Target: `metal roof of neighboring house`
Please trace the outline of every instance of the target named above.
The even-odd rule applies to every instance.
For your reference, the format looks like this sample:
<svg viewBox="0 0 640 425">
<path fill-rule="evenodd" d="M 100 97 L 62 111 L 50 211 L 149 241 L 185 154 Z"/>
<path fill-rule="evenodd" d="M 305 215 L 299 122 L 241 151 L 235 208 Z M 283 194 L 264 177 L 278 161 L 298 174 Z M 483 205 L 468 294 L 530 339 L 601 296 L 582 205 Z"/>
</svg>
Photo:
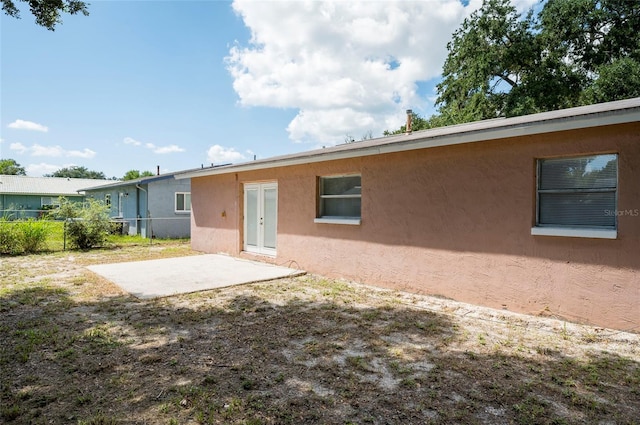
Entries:
<svg viewBox="0 0 640 425">
<path fill-rule="evenodd" d="M 208 168 L 184 172 L 182 176 L 191 178 L 212 175 L 304 164 L 420 149 L 501 139 L 554 132 L 589 128 L 617 124 L 640 122 L 640 98 L 624 100 L 508 118 L 500 118 L 438 128 L 344 144 L 305 152 L 268 158 L 234 165 Z"/>
<path fill-rule="evenodd" d="M 42 195 L 67 196 L 77 196 L 83 189 L 105 184 L 108 180 L 92 179 L 67 178 L 49 177 L 34 177 L 14 175 L 0 175 L 0 194 Z"/>
</svg>

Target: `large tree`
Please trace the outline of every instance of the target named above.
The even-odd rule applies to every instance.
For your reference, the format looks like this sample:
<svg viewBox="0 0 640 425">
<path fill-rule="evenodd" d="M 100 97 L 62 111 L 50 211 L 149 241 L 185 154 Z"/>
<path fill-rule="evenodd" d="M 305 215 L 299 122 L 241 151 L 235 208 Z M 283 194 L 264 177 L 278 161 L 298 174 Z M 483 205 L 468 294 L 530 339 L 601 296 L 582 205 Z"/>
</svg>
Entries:
<svg viewBox="0 0 640 425">
<path fill-rule="evenodd" d="M 13 159 L 0 159 L 0 174 L 5 175 L 20 175 L 25 176 L 26 174 L 25 168 L 23 167 Z"/>
<path fill-rule="evenodd" d="M 85 166 L 71 166 L 70 167 L 66 167 L 56 171 L 50 174 L 45 175 L 45 177 L 61 177 L 74 178 L 97 179 L 106 179 L 105 174 L 102 172 L 88 170 Z"/>
<path fill-rule="evenodd" d="M 467 18 L 448 44 L 449 53 L 443 68 L 443 81 L 437 86 L 438 96 L 436 104 L 439 108 L 437 117 L 430 119 L 437 126 L 505 116 L 511 116 L 634 97 L 640 93 L 640 1 L 618 0 L 547 0 L 536 18 L 531 11 L 522 17 L 508 0 L 484 0 L 482 7 Z"/>
<path fill-rule="evenodd" d="M 80 13 L 86 16 L 90 14 L 87 9 L 88 4 L 86 2 L 77 0 L 2 0 L 2 10 L 8 15 L 16 18 L 20 18 L 20 11 L 16 5 L 16 1 L 27 2 L 31 12 L 34 16 L 37 24 L 46 28 L 54 32 L 56 25 L 62 22 L 61 15 L 67 13 L 72 15 Z"/>
</svg>

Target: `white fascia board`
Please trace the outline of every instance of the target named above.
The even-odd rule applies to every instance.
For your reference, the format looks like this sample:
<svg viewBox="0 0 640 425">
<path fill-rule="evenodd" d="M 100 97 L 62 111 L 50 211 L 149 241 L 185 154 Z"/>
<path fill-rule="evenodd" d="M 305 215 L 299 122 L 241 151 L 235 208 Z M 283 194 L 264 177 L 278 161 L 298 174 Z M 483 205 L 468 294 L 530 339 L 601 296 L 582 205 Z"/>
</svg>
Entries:
<svg viewBox="0 0 640 425">
<path fill-rule="evenodd" d="M 640 98 L 625 101 L 613 102 L 621 107 L 608 109 L 603 104 L 537 114 L 519 117 L 493 119 L 417 132 L 408 135 L 392 136 L 319 150 L 256 161 L 184 173 L 179 178 L 191 178 L 305 164 L 416 150 L 470 143 L 597 127 L 611 125 L 640 122 Z"/>
</svg>

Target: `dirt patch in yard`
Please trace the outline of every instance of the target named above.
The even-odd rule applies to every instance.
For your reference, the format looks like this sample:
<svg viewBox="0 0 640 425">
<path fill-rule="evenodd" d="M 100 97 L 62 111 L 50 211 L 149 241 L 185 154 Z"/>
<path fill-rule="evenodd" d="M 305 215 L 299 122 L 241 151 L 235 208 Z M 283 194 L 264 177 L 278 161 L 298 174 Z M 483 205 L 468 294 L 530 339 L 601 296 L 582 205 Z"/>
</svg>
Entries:
<svg viewBox="0 0 640 425">
<path fill-rule="evenodd" d="M 474 424 L 632 424 L 640 417 L 640 339 L 638 335 L 476 307 L 447 300 L 374 288 L 360 284 L 307 276 L 148 301 L 137 300 L 84 268 L 89 264 L 195 254 L 185 244 L 159 247 L 142 246 L 111 250 L 2 258 L 0 297 L 0 422 L 26 424 L 299 424 L 303 423 L 356 424 Z"/>
</svg>

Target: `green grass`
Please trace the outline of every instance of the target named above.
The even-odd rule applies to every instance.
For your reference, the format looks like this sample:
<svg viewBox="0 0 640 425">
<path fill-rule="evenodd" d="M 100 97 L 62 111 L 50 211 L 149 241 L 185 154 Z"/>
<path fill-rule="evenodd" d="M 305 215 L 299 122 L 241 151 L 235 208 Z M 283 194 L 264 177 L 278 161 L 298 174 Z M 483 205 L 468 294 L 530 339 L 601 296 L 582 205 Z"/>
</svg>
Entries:
<svg viewBox="0 0 640 425">
<path fill-rule="evenodd" d="M 65 230 L 63 221 L 47 221 L 43 220 L 37 222 L 43 224 L 42 228 L 46 228 L 46 239 L 42 247 L 38 247 L 37 251 L 57 252 L 64 251 L 66 246 L 66 250 L 70 250 L 70 242 L 68 236 L 65 244 Z M 169 243 L 173 243 L 188 242 L 189 238 L 173 239 L 159 239 L 155 238 L 152 240 L 149 238 L 145 238 L 139 235 L 108 235 L 106 247 L 117 247 L 143 245 L 163 245 Z M 11 226 L 16 224 L 8 222 Z"/>
</svg>

